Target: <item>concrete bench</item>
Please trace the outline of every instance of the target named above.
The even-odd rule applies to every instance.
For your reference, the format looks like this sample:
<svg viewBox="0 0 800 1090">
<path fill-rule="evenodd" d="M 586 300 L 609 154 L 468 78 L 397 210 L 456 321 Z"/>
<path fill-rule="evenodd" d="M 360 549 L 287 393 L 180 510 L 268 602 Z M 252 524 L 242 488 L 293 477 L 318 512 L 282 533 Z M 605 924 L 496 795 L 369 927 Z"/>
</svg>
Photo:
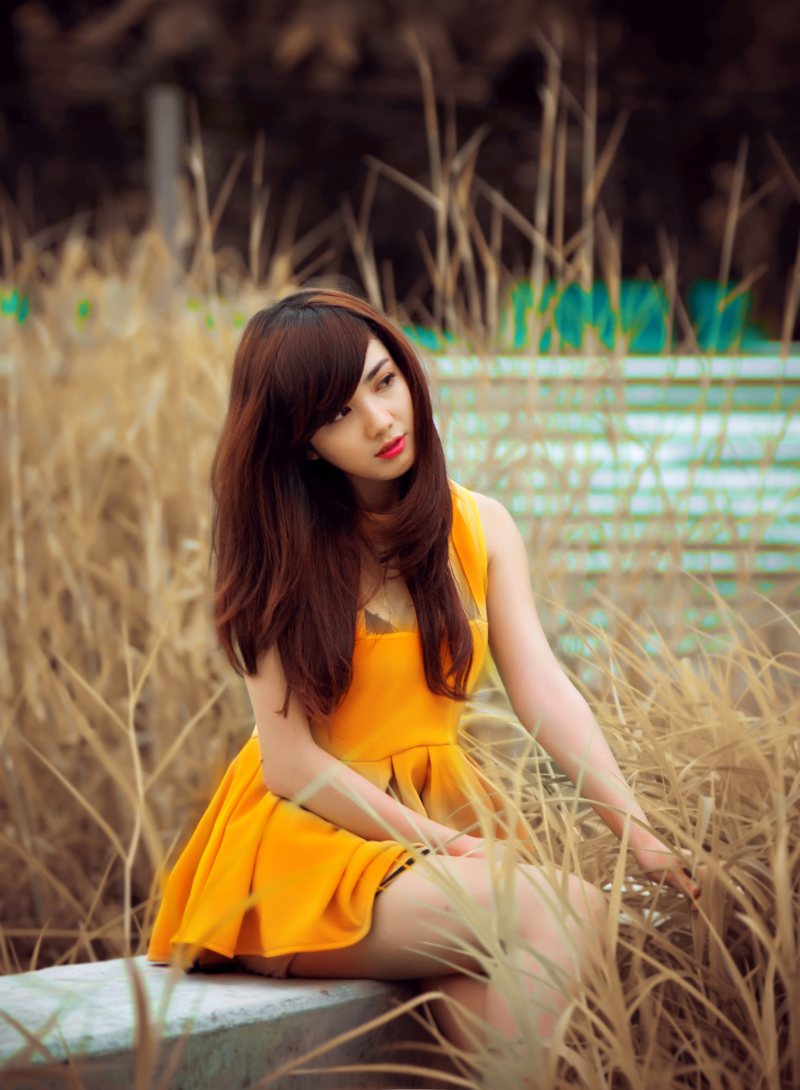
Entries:
<svg viewBox="0 0 800 1090">
<path fill-rule="evenodd" d="M 417 993 L 413 985 L 362 980 L 328 981 L 275 980 L 242 973 L 183 975 L 138 958 L 52 968 L 0 978 L 0 1086 L 20 1090 L 77 1086 L 85 1090 L 121 1090 L 135 1087 L 149 1090 L 231 1090 L 251 1086 L 312 1049 L 391 1010 Z M 431 1037 L 408 1013 L 367 1033 L 362 1033 L 304 1065 L 315 1068 L 383 1063 L 428 1064 L 428 1058 L 414 1048 Z M 278 1077 L 270 1086 L 282 1090 L 433 1086 L 431 1079 L 363 1072 L 334 1075 L 314 1074 Z"/>
</svg>

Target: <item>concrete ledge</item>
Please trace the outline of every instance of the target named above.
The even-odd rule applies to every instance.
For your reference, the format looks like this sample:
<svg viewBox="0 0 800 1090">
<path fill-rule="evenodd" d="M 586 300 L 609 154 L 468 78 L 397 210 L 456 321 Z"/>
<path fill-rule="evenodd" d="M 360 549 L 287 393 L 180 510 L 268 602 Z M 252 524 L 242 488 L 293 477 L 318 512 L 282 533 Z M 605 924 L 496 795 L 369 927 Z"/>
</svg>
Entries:
<svg viewBox="0 0 800 1090">
<path fill-rule="evenodd" d="M 275 980 L 247 974 L 183 975 L 139 958 L 53 968 L 0 978 L 0 1085 L 18 1090 L 79 1086 L 89 1090 L 122 1090 L 131 1086 L 175 1090 L 231 1090 L 253 1086 L 288 1062 L 336 1036 L 391 1010 L 417 993 L 415 985 L 369 981 L 323 981 Z M 407 1014 L 318 1057 L 309 1067 L 386 1062 L 426 1064 L 430 1059 L 401 1046 L 428 1040 L 427 1033 Z M 327 1075 L 319 1073 L 282 1077 L 269 1084 L 277 1090 L 303 1090 L 433 1086 L 403 1075 L 353 1074 Z M 141 1018 L 142 999 L 148 1016 Z"/>
</svg>

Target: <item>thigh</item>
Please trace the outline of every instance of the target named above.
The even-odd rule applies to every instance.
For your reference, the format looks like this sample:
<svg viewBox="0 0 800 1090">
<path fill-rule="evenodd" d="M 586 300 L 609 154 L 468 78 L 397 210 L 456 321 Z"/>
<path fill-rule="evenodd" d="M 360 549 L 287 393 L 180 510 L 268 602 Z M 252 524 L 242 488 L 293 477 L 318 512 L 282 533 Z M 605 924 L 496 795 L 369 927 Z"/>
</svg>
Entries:
<svg viewBox="0 0 800 1090">
<path fill-rule="evenodd" d="M 408 979 L 433 977 L 456 972 L 482 972 L 482 932 L 491 927 L 497 896 L 513 896 L 526 937 L 539 933 L 550 941 L 561 907 L 553 885 L 535 866 L 519 865 L 510 890 L 497 895 L 492 870 L 485 859 L 430 855 L 394 879 L 375 899 L 369 934 L 354 944 L 338 950 L 303 952 L 294 956 L 288 974 L 297 977 Z"/>
</svg>

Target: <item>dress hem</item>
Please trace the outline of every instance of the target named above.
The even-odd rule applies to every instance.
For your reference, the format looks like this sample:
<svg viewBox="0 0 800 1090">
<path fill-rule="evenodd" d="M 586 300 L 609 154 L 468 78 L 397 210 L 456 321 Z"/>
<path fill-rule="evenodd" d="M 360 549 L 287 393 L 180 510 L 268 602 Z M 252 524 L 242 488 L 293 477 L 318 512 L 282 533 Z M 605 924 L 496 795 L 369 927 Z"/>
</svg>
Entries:
<svg viewBox="0 0 800 1090">
<path fill-rule="evenodd" d="M 385 874 L 376 885 L 363 926 L 357 933 L 349 933 L 347 942 L 338 942 L 325 945 L 294 945 L 290 947 L 283 947 L 268 953 L 261 949 L 248 951 L 225 948 L 220 944 L 211 941 L 198 943 L 180 937 L 180 930 L 171 941 L 171 949 L 169 954 L 162 956 L 147 952 L 146 959 L 153 964 L 172 965 L 175 961 L 175 948 L 183 946 L 211 952 L 233 960 L 238 957 L 256 956 L 270 959 L 302 953 L 321 952 L 346 948 L 360 941 L 368 934 L 372 924 L 375 899 L 385 886 L 383 884 L 389 880 L 394 880 L 403 870 L 407 870 L 417 859 L 417 855 L 405 849 L 405 852 L 393 859 Z M 427 850 L 422 854 L 428 854 Z"/>
</svg>

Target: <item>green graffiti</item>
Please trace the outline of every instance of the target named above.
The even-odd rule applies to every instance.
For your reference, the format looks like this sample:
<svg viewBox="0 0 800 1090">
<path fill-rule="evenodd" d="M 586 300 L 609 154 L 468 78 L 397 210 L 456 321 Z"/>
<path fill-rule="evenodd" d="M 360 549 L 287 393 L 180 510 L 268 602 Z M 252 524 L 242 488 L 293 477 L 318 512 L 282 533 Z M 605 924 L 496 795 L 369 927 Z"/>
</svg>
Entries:
<svg viewBox="0 0 800 1090">
<path fill-rule="evenodd" d="M 590 331 L 596 343 L 608 350 L 622 346 L 630 354 L 657 354 L 672 351 L 681 338 L 674 322 L 669 299 L 663 286 L 646 281 L 624 280 L 619 287 L 618 299 L 612 300 L 607 284 L 599 282 L 586 289 L 575 283 L 560 287 L 552 281 L 544 285 L 539 299 L 535 301 L 532 285 L 525 280 L 516 284 L 510 296 L 511 344 L 515 351 L 549 352 L 555 349 L 584 349 Z M 766 333 L 750 322 L 753 295 L 749 292 L 737 292 L 735 284 L 721 285 L 714 282 L 698 281 L 691 286 L 688 296 L 688 316 L 700 351 L 720 353 L 754 348 L 768 340 Z M 506 320 L 501 323 L 501 339 L 508 339 Z"/>
<path fill-rule="evenodd" d="M 607 285 L 599 281 L 587 289 L 575 283 L 560 286 L 552 280 L 544 285 L 537 300 L 531 283 L 523 280 L 514 285 L 498 323 L 499 343 L 516 352 L 543 353 L 586 350 L 590 346 L 611 351 L 622 348 L 628 355 L 668 354 L 686 339 L 687 329 L 674 320 L 674 309 L 663 286 L 649 281 L 623 280 L 613 299 Z M 686 314 L 698 351 L 715 354 L 758 350 L 771 340 L 765 330 L 751 321 L 753 298 L 751 291 L 742 291 L 734 284 L 720 284 L 714 281 L 696 281 L 690 286 L 686 298 Z M 402 326 L 411 340 L 432 353 L 449 352 L 455 345 L 455 335 L 449 330 L 438 331 L 416 324 Z M 7 295 L 0 294 L 0 313 L 24 324 L 31 311 L 29 295 L 15 288 Z M 204 310 L 202 298 L 188 298 L 185 308 L 200 315 L 209 331 L 216 328 L 217 319 Z M 81 327 L 93 312 L 95 304 L 85 297 L 76 305 L 76 324 Z M 241 330 L 248 320 L 242 311 L 236 310 L 227 318 L 234 329 Z"/>
<path fill-rule="evenodd" d="M 21 295 L 16 287 L 10 295 L 0 297 L 0 310 L 3 314 L 11 317 L 15 317 L 19 324 L 23 324 L 27 318 L 30 312 L 30 301 L 28 293 Z"/>
<path fill-rule="evenodd" d="M 412 341 L 431 352 L 444 352 L 454 344 L 455 340 L 454 335 L 447 331 L 439 333 L 418 325 L 403 325 L 402 329 Z"/>
</svg>

